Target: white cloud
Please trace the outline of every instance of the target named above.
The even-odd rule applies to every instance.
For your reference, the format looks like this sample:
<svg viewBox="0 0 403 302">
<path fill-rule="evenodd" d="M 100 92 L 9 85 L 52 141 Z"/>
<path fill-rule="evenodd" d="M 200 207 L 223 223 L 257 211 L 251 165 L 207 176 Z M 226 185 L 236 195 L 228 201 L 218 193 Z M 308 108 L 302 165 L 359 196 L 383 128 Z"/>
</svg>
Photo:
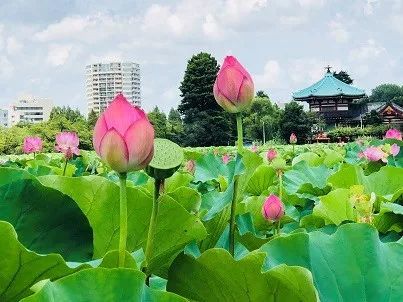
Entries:
<svg viewBox="0 0 403 302">
<path fill-rule="evenodd" d="M 281 68 L 279 62 L 275 60 L 268 60 L 266 63 L 262 74 L 258 74 L 254 77 L 257 90 L 264 89 L 262 90 L 277 88 L 283 85 Z"/>
<path fill-rule="evenodd" d="M 0 67 L 1 65 L 0 72 L 0 78 L 6 79 L 11 77 L 15 69 L 13 65 L 6 56 L 0 56 Z"/>
<path fill-rule="evenodd" d="M 307 17 L 303 15 L 298 15 L 300 16 L 280 16 L 279 20 L 280 24 L 281 24 L 294 27 L 297 26 L 301 25 L 307 22 L 308 21 Z"/>
<path fill-rule="evenodd" d="M 370 16 L 368 15 L 373 15 L 374 11 L 374 6 L 378 0 L 367 0 L 365 3 L 363 10 L 365 15 Z"/>
<path fill-rule="evenodd" d="M 333 20 L 334 21 L 330 21 L 328 25 L 329 26 L 330 34 L 337 42 L 343 43 L 348 41 L 350 37 L 350 34 L 346 29 L 343 23 Z"/>
<path fill-rule="evenodd" d="M 208 14 L 205 18 L 205 20 L 203 24 L 203 31 L 206 36 L 212 39 L 218 40 L 224 36 L 224 32 L 220 25 L 214 16 L 210 14 Z"/>
<path fill-rule="evenodd" d="M 303 7 L 320 7 L 324 4 L 324 0 L 298 0 L 298 3 Z"/>
<path fill-rule="evenodd" d="M 361 61 L 370 60 L 375 58 L 386 52 L 386 49 L 375 41 L 376 40 L 370 39 L 369 39 L 361 46 L 350 51 L 349 58 L 352 60 L 357 60 Z"/>
<path fill-rule="evenodd" d="M 50 45 L 48 49 L 47 62 L 52 65 L 54 66 L 58 66 L 62 65 L 66 63 L 70 55 L 72 49 L 72 45 L 54 44 Z"/>
<path fill-rule="evenodd" d="M 6 49 L 8 54 L 10 55 L 14 55 L 16 54 L 23 48 L 23 44 L 20 42 L 14 37 L 8 37 L 6 41 Z"/>
<path fill-rule="evenodd" d="M 326 63 L 314 58 L 301 58 L 299 59 L 291 60 L 289 66 L 288 71 L 290 79 L 297 85 L 306 84 L 311 84 L 319 80 L 323 77 L 324 73 L 324 67 Z"/>
</svg>

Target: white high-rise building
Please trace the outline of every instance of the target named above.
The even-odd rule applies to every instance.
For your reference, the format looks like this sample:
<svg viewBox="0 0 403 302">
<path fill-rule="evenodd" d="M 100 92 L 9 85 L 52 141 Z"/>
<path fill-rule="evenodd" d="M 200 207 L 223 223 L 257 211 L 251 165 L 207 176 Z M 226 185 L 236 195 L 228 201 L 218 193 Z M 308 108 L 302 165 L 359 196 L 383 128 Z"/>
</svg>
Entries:
<svg viewBox="0 0 403 302">
<path fill-rule="evenodd" d="M 8 110 L 4 109 L 0 109 L 0 127 L 8 127 Z"/>
<path fill-rule="evenodd" d="M 111 63 L 99 63 L 88 65 L 86 67 L 86 92 L 88 104 L 88 113 L 92 110 L 98 113 L 103 111 L 118 93 L 123 93 L 126 98 L 134 105 L 141 106 L 140 79 L 140 68 L 139 64 L 131 62 L 113 62 Z"/>
<path fill-rule="evenodd" d="M 51 100 L 46 98 L 41 98 L 30 96 L 25 96 L 20 98 L 13 104 L 11 106 L 9 113 L 9 119 L 11 126 L 18 124 L 20 122 L 37 123 L 49 120 L 50 113 L 53 107 L 53 104 Z"/>
</svg>

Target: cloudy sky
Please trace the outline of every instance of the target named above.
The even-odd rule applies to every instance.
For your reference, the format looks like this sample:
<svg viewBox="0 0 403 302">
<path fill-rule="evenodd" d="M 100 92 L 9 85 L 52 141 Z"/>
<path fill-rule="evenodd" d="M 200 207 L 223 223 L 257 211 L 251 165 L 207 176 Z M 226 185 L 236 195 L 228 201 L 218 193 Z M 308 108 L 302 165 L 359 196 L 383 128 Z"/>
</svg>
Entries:
<svg viewBox="0 0 403 302">
<path fill-rule="evenodd" d="M 403 84 L 403 0 L 191 0 L 151 1 L 129 0 L 0 0 L 0 106 L 4 107 L 21 95 L 28 94 L 52 98 L 56 104 L 73 106 L 86 113 L 86 100 L 84 88 L 84 69 L 86 64 L 100 61 L 119 60 L 135 61 L 141 64 L 143 108 L 149 110 L 156 105 L 166 111 L 180 102 L 178 86 L 183 77 L 187 61 L 192 55 L 201 51 L 210 52 L 220 63 L 227 54 L 235 55 L 253 76 L 256 88 L 266 91 L 274 101 L 280 104 L 289 101 L 293 91 L 304 87 L 320 79 L 327 64 L 349 72 L 357 85 L 369 93 L 377 84 L 387 82 Z"/>
</svg>

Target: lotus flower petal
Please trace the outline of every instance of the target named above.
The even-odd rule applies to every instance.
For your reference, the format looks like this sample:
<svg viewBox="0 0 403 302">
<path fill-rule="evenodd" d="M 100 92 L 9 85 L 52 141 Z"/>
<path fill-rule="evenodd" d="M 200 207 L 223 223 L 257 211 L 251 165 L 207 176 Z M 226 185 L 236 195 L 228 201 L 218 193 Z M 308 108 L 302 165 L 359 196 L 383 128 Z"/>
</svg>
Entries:
<svg viewBox="0 0 403 302">
<path fill-rule="evenodd" d="M 153 144 L 148 143 L 154 140 L 154 130 L 152 126 L 146 118 L 138 120 L 132 124 L 126 132 L 124 138 L 127 146 L 129 163 L 129 168 L 133 168 L 138 169 L 145 167 L 150 161 L 146 162 L 146 158 L 152 158 Z"/>
<path fill-rule="evenodd" d="M 108 130 L 106 122 L 103 114 L 102 114 L 97 121 L 94 128 L 93 133 L 93 145 L 95 150 L 98 154 L 100 153 L 99 148 L 100 150 L 100 144 L 102 140 L 102 139 L 107 132 Z"/>
<path fill-rule="evenodd" d="M 118 172 L 127 172 L 129 154 L 128 153 L 127 147 L 123 138 L 115 129 L 111 129 L 105 134 L 101 142 L 100 147 L 100 155 L 109 165 L 112 169 Z"/>
</svg>

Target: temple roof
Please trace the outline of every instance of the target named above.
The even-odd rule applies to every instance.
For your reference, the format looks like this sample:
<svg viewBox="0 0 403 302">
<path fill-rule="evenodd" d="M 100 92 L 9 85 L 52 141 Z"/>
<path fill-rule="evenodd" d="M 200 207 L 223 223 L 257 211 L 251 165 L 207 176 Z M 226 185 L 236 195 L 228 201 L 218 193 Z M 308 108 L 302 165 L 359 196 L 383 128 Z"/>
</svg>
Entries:
<svg viewBox="0 0 403 302">
<path fill-rule="evenodd" d="M 319 81 L 308 87 L 293 93 L 293 98 L 297 100 L 301 100 L 313 97 L 325 97 L 342 96 L 353 97 L 357 98 L 365 96 L 365 92 L 364 90 L 345 83 L 341 81 L 334 77 L 332 73 L 328 70 L 323 78 Z"/>
</svg>

